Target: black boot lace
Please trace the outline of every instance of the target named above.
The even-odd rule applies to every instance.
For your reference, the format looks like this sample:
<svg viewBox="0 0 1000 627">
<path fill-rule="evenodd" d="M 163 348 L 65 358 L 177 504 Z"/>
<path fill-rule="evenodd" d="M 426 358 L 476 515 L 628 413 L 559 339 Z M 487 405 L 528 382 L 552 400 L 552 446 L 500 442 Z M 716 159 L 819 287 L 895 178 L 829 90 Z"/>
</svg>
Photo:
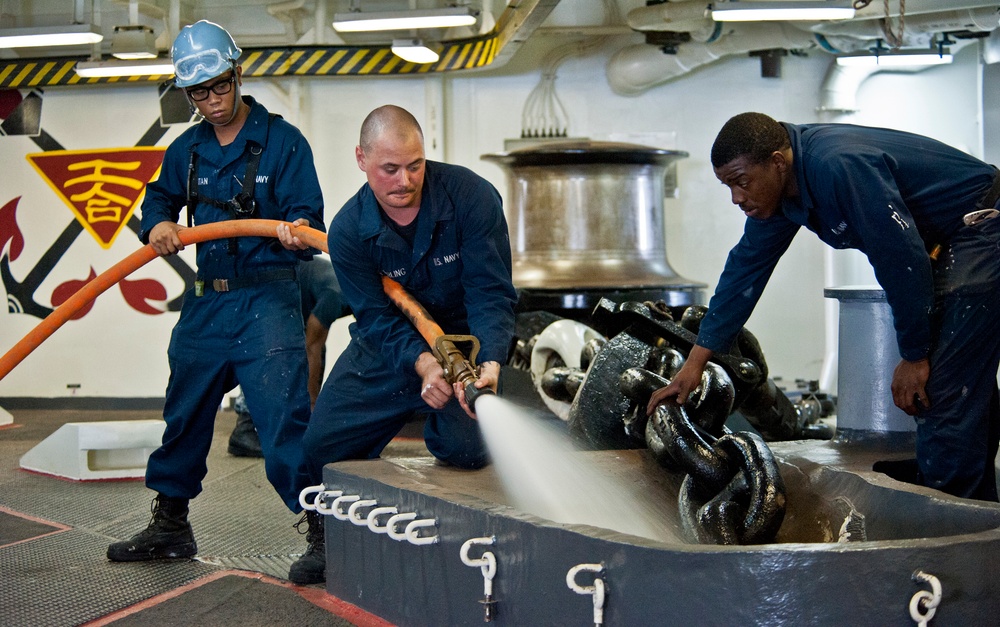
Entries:
<svg viewBox="0 0 1000 627">
<path fill-rule="evenodd" d="M 325 547 L 325 539 L 323 523 L 319 513 L 308 512 L 303 512 L 301 517 L 293 526 L 299 534 L 305 534 L 308 545 L 306 555 L 315 551 L 324 551 Z M 300 528 L 304 523 L 307 527 L 306 531 Z"/>
</svg>

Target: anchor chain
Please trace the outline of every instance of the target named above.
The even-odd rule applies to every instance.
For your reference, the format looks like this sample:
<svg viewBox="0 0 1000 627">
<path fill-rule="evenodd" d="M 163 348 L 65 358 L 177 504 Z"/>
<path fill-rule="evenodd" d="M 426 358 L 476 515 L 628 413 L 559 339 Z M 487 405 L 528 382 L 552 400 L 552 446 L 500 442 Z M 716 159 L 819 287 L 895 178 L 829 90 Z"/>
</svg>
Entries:
<svg viewBox="0 0 1000 627">
<path fill-rule="evenodd" d="M 647 416 L 648 402 L 654 391 L 667 385 L 681 368 L 694 345 L 707 308 L 696 306 L 685 307 L 676 320 L 673 310 L 662 302 L 628 302 L 618 304 L 603 298 L 592 314 L 596 324 L 612 338 L 596 346 L 581 348 L 579 342 L 563 342 L 563 347 L 592 353 L 581 356 L 581 368 L 565 368 L 566 359 L 549 357 L 542 374 L 532 371 L 536 386 L 548 402 L 568 404 L 567 420 L 571 434 L 595 449 L 648 448 L 660 465 L 688 475 L 679 496 L 686 528 L 693 541 L 727 544 L 765 543 L 773 540 L 784 518 L 786 493 L 777 465 L 764 439 L 785 439 L 803 432 L 802 416 L 770 379 L 759 343 L 746 328 L 739 333 L 730 352 L 714 354 L 702 373 L 701 383 L 681 406 L 666 404 Z M 737 408 L 755 427 L 757 432 L 732 434 L 724 425 Z"/>
<path fill-rule="evenodd" d="M 683 406 L 661 405 L 642 425 L 647 447 L 662 466 L 685 473 L 678 497 L 683 528 L 691 540 L 696 542 L 734 545 L 767 543 L 773 541 L 784 518 L 786 502 L 786 491 L 772 452 L 760 436 L 750 432 L 731 432 L 723 425 L 731 410 L 735 394 L 732 383 L 724 370 L 711 362 L 704 371 L 701 384 Z M 626 420 L 627 428 L 637 430 L 642 422 L 645 408 L 652 391 L 668 384 L 669 379 L 643 368 L 630 368 L 618 379 L 621 391 L 637 403 Z M 665 362 L 676 368 L 676 359 L 667 355 Z"/>
</svg>

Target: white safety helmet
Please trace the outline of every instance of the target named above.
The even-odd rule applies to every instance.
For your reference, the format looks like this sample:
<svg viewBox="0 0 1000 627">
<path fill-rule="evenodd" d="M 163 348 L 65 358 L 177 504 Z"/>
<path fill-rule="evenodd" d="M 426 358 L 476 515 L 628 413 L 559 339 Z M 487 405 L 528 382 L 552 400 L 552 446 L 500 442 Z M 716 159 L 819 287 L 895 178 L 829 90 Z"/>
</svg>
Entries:
<svg viewBox="0 0 1000 627">
<path fill-rule="evenodd" d="M 175 86 L 183 88 L 199 84 L 216 77 L 230 70 L 234 70 L 242 51 L 235 43 L 230 34 L 222 27 L 212 22 L 202 20 L 183 28 L 175 40 L 171 49 L 171 58 L 175 72 Z"/>
</svg>

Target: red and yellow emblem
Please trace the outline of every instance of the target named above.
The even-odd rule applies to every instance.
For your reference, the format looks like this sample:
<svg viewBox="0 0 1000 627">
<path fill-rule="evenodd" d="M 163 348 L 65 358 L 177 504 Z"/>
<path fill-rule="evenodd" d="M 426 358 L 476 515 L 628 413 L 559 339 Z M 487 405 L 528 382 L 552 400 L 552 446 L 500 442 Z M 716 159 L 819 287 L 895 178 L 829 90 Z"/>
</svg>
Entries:
<svg viewBox="0 0 1000 627">
<path fill-rule="evenodd" d="M 161 147 L 135 147 L 131 148 L 113 148 L 98 150 L 51 151 L 26 155 L 28 161 L 74 213 L 75 217 L 103 248 L 109 249 L 138 205 L 147 184 L 158 175 L 165 149 Z"/>
</svg>

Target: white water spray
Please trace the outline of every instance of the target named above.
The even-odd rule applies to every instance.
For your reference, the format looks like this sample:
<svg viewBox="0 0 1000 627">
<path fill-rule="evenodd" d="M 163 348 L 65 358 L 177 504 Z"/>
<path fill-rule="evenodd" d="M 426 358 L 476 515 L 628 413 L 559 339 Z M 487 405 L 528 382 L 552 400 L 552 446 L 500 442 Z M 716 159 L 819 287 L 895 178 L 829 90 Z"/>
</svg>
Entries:
<svg viewBox="0 0 1000 627">
<path fill-rule="evenodd" d="M 494 395 L 483 395 L 476 402 L 477 416 L 496 471 L 500 477 L 512 505 L 525 512 L 556 522 L 572 524 L 585 524 L 657 540 L 676 541 L 676 533 L 663 514 L 672 505 L 676 511 L 676 503 L 656 502 L 660 495 L 641 491 L 636 484 L 620 481 L 603 472 L 582 452 L 573 447 L 567 433 L 556 429 L 528 411 Z"/>
</svg>

